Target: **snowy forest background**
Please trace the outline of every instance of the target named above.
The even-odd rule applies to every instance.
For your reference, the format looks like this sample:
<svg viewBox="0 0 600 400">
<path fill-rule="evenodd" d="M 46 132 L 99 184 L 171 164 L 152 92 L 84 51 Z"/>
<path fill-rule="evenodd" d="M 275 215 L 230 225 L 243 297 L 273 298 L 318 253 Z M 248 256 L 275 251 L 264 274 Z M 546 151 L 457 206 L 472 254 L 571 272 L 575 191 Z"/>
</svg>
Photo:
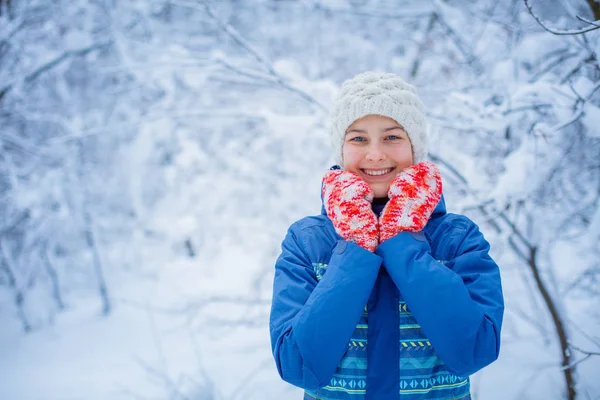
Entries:
<svg viewBox="0 0 600 400">
<path fill-rule="evenodd" d="M 0 400 L 130 399 L 295 399 L 302 393 L 279 379 L 269 350 L 268 321 L 274 261 L 287 228 L 296 219 L 320 212 L 320 177 L 332 163 L 325 123 L 328 108 L 340 82 L 364 70 L 396 72 L 417 86 L 429 112 L 431 159 L 441 167 L 448 210 L 467 214 L 482 227 L 502 272 L 506 307 L 500 360 L 471 378 L 474 399 L 600 399 L 600 68 L 600 3 L 596 0 L 387 0 L 86 0 L 0 0 Z"/>
</svg>

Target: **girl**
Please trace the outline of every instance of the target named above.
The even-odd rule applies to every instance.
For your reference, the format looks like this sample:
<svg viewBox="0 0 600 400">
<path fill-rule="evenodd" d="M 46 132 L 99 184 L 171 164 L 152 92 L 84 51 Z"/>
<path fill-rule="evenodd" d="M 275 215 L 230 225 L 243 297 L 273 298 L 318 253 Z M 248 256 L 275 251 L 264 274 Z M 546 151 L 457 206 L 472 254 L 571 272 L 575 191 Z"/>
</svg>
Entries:
<svg viewBox="0 0 600 400">
<path fill-rule="evenodd" d="M 440 174 L 435 165 L 424 161 L 427 151 L 424 107 L 414 88 L 395 75 L 367 72 L 346 81 L 334 102 L 329 128 L 338 164 L 325 174 L 322 184 L 322 215 L 303 218 L 291 226 L 282 244 L 282 253 L 276 261 L 270 327 L 272 349 L 278 371 L 283 380 L 305 389 L 304 399 L 470 399 L 469 376 L 498 358 L 504 306 L 499 269 L 488 253 L 490 247 L 475 223 L 465 216 L 447 213 L 443 198 Z"/>
</svg>

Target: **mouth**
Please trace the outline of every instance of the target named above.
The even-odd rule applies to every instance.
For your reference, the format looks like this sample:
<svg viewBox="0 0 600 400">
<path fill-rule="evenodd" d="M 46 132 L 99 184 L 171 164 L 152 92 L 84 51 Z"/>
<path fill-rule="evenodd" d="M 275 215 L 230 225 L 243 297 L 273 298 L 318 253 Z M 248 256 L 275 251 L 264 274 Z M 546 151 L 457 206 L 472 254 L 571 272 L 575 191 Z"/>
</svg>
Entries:
<svg viewBox="0 0 600 400">
<path fill-rule="evenodd" d="M 381 169 L 360 169 L 361 172 L 369 178 L 372 179 L 385 179 L 387 178 L 394 172 L 395 168 L 387 168 L 383 169 L 379 168 Z"/>
</svg>

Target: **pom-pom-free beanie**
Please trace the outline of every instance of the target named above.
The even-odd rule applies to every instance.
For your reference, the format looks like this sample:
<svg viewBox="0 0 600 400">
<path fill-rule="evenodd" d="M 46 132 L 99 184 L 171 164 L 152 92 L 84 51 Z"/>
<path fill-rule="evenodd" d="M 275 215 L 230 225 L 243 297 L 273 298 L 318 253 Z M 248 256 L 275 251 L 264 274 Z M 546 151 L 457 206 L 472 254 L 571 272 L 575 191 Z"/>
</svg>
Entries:
<svg viewBox="0 0 600 400">
<path fill-rule="evenodd" d="M 411 142 L 415 164 L 422 162 L 427 154 L 427 144 L 426 123 L 423 104 L 417 95 L 415 88 L 407 83 L 395 74 L 374 72 L 364 72 L 344 82 L 340 91 L 334 101 L 330 117 L 329 129 L 336 162 L 342 165 L 342 148 L 346 131 L 349 126 L 357 120 L 367 115 L 374 114 L 391 118 L 401 125 L 408 135 Z"/>
</svg>

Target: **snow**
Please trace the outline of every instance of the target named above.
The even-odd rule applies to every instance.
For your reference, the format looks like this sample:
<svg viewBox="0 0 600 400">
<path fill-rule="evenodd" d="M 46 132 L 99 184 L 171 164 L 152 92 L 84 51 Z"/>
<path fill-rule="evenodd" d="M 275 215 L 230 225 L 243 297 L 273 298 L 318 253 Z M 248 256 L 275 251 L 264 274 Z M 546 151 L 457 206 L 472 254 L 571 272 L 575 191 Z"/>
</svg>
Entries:
<svg viewBox="0 0 600 400">
<path fill-rule="evenodd" d="M 147 350 L 153 347 L 149 324 L 143 314 L 118 311 L 107 320 L 98 316 L 85 315 L 75 312 L 66 313 L 49 329 L 24 336 L 13 323 L 4 322 L 3 327 L 12 328 L 3 332 L 3 343 L 11 343 L 11 346 L 2 346 L 2 366 L 3 384 L 0 390 L 0 399 L 80 399 L 83 394 L 80 388 L 85 387 L 88 394 L 97 399 L 113 398 L 120 385 L 134 384 L 133 388 L 146 386 L 143 370 L 135 367 L 133 356 L 149 357 Z"/>
<path fill-rule="evenodd" d="M 170 265 L 152 277 L 119 285 L 115 293 L 115 311 L 107 318 L 88 312 L 98 308 L 97 299 L 89 298 L 76 309 L 65 312 L 48 328 L 24 336 L 15 321 L 7 318 L 2 324 L 1 343 L 6 343 L 0 349 L 3 383 L 0 387 L 0 398 L 29 400 L 100 399 L 131 399 L 133 393 L 143 398 L 162 398 L 157 394 L 168 390 L 166 382 L 171 381 L 189 396 L 196 391 L 209 393 L 214 390 L 217 399 L 244 398 L 278 398 L 278 393 L 290 391 L 283 382 L 279 383 L 270 352 L 267 323 L 254 327 L 233 329 L 214 321 L 213 316 L 228 316 L 225 320 L 247 315 L 248 307 L 242 304 L 216 304 L 190 313 L 186 308 L 199 293 L 223 297 L 248 293 L 249 273 L 255 269 L 247 252 L 232 251 L 211 263 L 222 268 L 206 267 L 206 261 Z M 270 382 L 269 397 L 255 389 L 264 381 Z M 246 259 L 244 266 L 248 274 L 232 273 L 242 259 Z M 265 310 L 269 307 L 263 300 L 261 308 Z M 257 372 L 248 365 L 260 366 Z"/>
<path fill-rule="evenodd" d="M 528 136 L 518 149 L 506 157 L 504 165 L 505 169 L 498 180 L 493 191 L 488 196 L 494 199 L 501 204 L 520 200 L 525 198 L 538 186 L 531 180 L 536 178 L 530 173 L 540 167 L 539 162 L 536 162 L 536 140 Z"/>
<path fill-rule="evenodd" d="M 584 107 L 582 121 L 584 125 L 588 127 L 588 131 L 591 136 L 598 138 L 600 137 L 600 107 L 596 106 L 588 101 Z"/>
<path fill-rule="evenodd" d="M 424 7 L 421 1 L 406 1 L 401 11 L 393 1 L 206 2 L 229 30 L 216 26 L 201 3 L 163 0 L 101 3 L 27 0 L 15 3 L 16 20 L 1 15 L 0 78 L 13 85 L 0 98 L 0 348 L 0 400 L 211 399 L 301 399 L 301 391 L 280 380 L 271 353 L 268 324 L 274 263 L 287 228 L 297 219 L 320 212 L 320 178 L 333 162 L 327 132 L 327 111 L 342 81 L 366 69 L 396 72 L 415 84 L 424 98 L 430 118 L 430 153 L 439 157 L 448 209 L 473 217 L 492 246 L 491 254 L 501 267 L 506 306 L 500 359 L 472 377 L 473 399 L 564 399 L 560 349 L 552 321 L 527 264 L 513 249 L 528 250 L 514 230 L 537 248 L 540 273 L 563 317 L 571 343 L 586 351 L 599 353 L 598 268 L 600 228 L 598 161 L 600 108 L 597 76 L 600 30 L 576 37 L 551 35 L 540 28 L 520 2 L 504 8 L 491 0 L 479 1 L 474 10 L 456 1 L 436 1 L 427 6 L 441 12 L 431 30 L 426 32 L 428 17 L 411 15 Z M 600 356 L 593 356 L 577 364 L 577 388 L 581 398 L 599 399 Z M 576 27 L 571 20 L 559 20 L 560 9 L 579 10 L 580 4 L 565 0 L 547 0 L 541 16 L 552 26 Z M 97 251 L 113 311 L 103 317 L 93 261 Z M 84 56 L 69 56 L 55 66 L 45 64 L 68 52 L 107 42 Z M 59 312 L 49 270 L 55 270 L 66 309 Z M 19 18 L 35 9 L 37 21 L 21 26 Z M 22 75 L 40 69 L 44 72 L 30 82 Z M 576 56 L 560 63 L 561 49 Z M 24 333 L 22 315 L 26 316 L 33 330 Z M 572 350 L 574 363 L 586 354 Z M 25 292 L 21 309 L 16 288 Z M 420 63 L 416 76 L 410 76 L 416 60 Z"/>
</svg>

